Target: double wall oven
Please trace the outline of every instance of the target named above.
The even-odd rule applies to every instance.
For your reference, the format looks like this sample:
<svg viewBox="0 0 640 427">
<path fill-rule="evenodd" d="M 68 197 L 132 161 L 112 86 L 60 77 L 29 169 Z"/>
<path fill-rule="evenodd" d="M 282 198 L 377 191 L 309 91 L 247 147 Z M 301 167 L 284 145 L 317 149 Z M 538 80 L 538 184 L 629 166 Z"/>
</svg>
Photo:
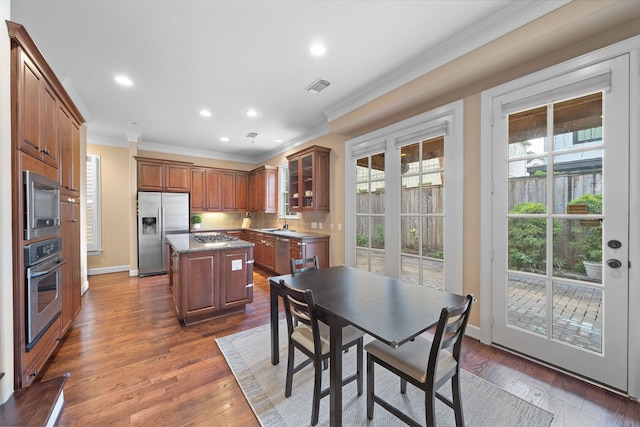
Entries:
<svg viewBox="0 0 640 427">
<path fill-rule="evenodd" d="M 60 190 L 59 183 L 47 177 L 31 171 L 23 171 L 24 185 L 24 242 L 25 293 L 26 351 L 30 351 L 44 333 L 61 313 L 62 305 L 62 267 L 66 261 L 62 259 L 62 241 L 59 235 L 61 223 L 60 212 Z"/>
<path fill-rule="evenodd" d="M 25 277 L 26 287 L 25 291 L 26 307 L 26 350 L 29 351 L 33 347 L 48 328 L 57 318 L 61 314 L 62 304 L 61 288 L 62 282 L 62 273 L 61 268 L 66 262 L 62 257 L 62 242 L 60 237 L 54 238 L 26 245 L 24 249 L 25 267 Z"/>
</svg>

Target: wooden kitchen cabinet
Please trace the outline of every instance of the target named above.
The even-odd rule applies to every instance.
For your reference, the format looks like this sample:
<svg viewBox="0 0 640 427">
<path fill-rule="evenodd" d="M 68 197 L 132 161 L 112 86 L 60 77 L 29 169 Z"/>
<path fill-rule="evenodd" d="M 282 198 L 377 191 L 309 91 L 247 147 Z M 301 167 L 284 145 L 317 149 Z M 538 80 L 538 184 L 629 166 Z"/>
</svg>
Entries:
<svg viewBox="0 0 640 427">
<path fill-rule="evenodd" d="M 325 268 L 329 267 L 329 236 L 321 236 L 323 237 L 297 238 L 294 237 L 290 238 L 290 257 L 296 259 L 309 258 L 314 256 L 318 256 L 319 268 Z"/>
<path fill-rule="evenodd" d="M 24 237 L 25 199 L 25 190 L 22 176 L 26 169 L 60 182 L 61 204 L 61 231 L 63 256 L 67 263 L 62 267 L 60 295 L 63 303 L 61 315 L 57 317 L 30 349 L 26 348 L 26 329 L 25 263 L 22 256 L 16 257 L 13 267 L 13 362 L 13 387 L 19 389 L 28 386 L 42 377 L 43 368 L 70 327 L 80 308 L 81 297 L 80 256 L 80 211 L 78 199 L 80 184 L 80 162 L 81 130 L 84 119 L 38 48 L 22 25 L 7 20 L 6 24 L 11 45 L 10 88 L 12 178 L 12 249 L 14 254 L 23 254 L 25 246 L 30 243 Z M 67 196 L 74 200 L 69 203 Z"/>
<path fill-rule="evenodd" d="M 196 212 L 198 213 L 206 211 L 206 168 L 191 168 L 191 185 L 190 200 L 191 212 Z"/>
<path fill-rule="evenodd" d="M 291 211 L 296 212 L 312 211 L 317 212 L 329 212 L 330 155 L 331 149 L 318 146 L 313 146 L 306 149 L 288 156 L 287 157 L 289 169 L 289 207 Z"/>
<path fill-rule="evenodd" d="M 62 335 L 64 336 L 70 328 L 81 307 L 81 290 L 80 261 L 80 204 L 78 199 L 71 197 L 66 197 L 61 203 L 61 215 L 62 255 L 66 262 L 62 269 L 62 302 L 61 321 Z"/>
<path fill-rule="evenodd" d="M 189 325 L 244 310 L 244 306 L 253 301 L 253 248 L 241 248 L 181 253 L 177 252 L 169 244 L 171 256 L 169 278 L 178 317 L 185 325 Z"/>
<path fill-rule="evenodd" d="M 253 302 L 253 255 L 251 249 L 237 249 L 221 251 L 220 255 L 221 277 L 220 285 L 221 309 L 224 310 L 236 307 L 243 307 L 247 304 Z"/>
<path fill-rule="evenodd" d="M 191 189 L 191 163 L 167 161 L 140 157 L 136 157 L 137 163 L 137 175 L 138 191 L 177 192 L 189 192 Z"/>
<path fill-rule="evenodd" d="M 278 205 L 277 168 L 272 166 L 265 165 L 249 172 L 249 193 L 251 197 L 249 205 L 250 210 L 254 212 L 269 213 L 277 213 Z"/>
<path fill-rule="evenodd" d="M 221 210 L 231 212 L 244 212 L 248 211 L 248 173 L 246 172 L 230 170 L 223 170 L 221 173 Z"/>
<path fill-rule="evenodd" d="M 25 51 L 18 47 L 13 47 L 16 49 L 18 90 L 17 95 L 19 100 L 17 117 L 19 131 L 17 148 L 55 168 L 59 167 L 59 147 L 57 131 L 57 109 L 58 101 L 55 93 L 36 64 Z"/>
<path fill-rule="evenodd" d="M 58 138 L 60 145 L 60 182 L 62 188 L 75 197 L 79 197 L 80 189 L 80 131 L 79 126 L 73 119 L 71 115 L 65 107 L 60 105 L 58 109 Z"/>
</svg>

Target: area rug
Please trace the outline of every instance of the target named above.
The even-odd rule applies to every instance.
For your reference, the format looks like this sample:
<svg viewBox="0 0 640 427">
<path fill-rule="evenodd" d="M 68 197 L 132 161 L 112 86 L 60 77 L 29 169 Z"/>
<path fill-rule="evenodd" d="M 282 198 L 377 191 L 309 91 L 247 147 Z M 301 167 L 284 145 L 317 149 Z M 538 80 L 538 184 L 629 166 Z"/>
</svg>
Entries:
<svg viewBox="0 0 640 427">
<path fill-rule="evenodd" d="M 313 368 L 308 366 L 294 376 L 292 396 L 286 399 L 284 395 L 287 354 L 286 323 L 280 322 L 280 364 L 273 366 L 270 360 L 270 330 L 268 324 L 216 340 L 236 379 L 262 426 L 268 427 L 303 426 L 310 424 L 313 382 Z M 513 427 L 518 426 L 550 426 L 553 419 L 552 414 L 513 395 L 476 376 L 462 370 L 462 395 L 465 420 L 467 426 Z M 405 396 L 399 393 L 399 380 L 382 368 L 375 367 L 376 392 L 419 422 L 424 423 L 424 394 L 409 384 Z M 377 404 L 374 410 L 374 420 L 368 420 L 366 416 L 366 380 L 365 376 L 365 393 L 358 398 L 355 381 L 343 387 L 343 426 L 394 426 L 404 424 Z M 454 412 L 441 402 L 437 401 L 436 416 L 437 425 L 442 427 L 455 426 Z M 343 355 L 343 373 L 346 377 L 355 371 L 355 349 Z M 319 426 L 329 426 L 329 398 L 321 399 Z M 328 369 L 323 373 L 323 388 L 329 385 Z M 302 360 L 302 353 L 296 353 L 296 361 Z M 449 386 L 445 385 L 442 390 L 450 390 Z"/>
</svg>

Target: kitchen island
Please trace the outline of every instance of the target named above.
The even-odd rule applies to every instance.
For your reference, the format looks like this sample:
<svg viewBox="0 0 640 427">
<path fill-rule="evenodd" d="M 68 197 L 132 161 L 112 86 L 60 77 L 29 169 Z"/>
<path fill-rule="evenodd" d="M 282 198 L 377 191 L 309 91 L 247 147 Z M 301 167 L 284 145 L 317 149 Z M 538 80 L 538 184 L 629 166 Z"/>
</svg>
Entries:
<svg viewBox="0 0 640 427">
<path fill-rule="evenodd" d="M 178 317 L 185 325 L 189 325 L 222 316 L 244 311 L 246 304 L 253 302 L 253 243 L 218 233 L 183 233 L 166 235 L 166 242 L 168 246 L 170 287 Z"/>
</svg>

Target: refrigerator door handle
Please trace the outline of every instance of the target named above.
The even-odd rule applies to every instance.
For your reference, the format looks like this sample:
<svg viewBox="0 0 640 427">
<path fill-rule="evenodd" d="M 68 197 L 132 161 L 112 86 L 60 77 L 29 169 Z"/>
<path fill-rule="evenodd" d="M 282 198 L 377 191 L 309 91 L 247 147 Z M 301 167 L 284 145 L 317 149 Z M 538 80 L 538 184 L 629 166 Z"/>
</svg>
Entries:
<svg viewBox="0 0 640 427">
<path fill-rule="evenodd" d="M 163 213 L 164 208 L 162 207 L 158 207 L 158 218 L 159 226 L 158 239 L 161 243 L 164 232 L 164 211 Z"/>
</svg>

